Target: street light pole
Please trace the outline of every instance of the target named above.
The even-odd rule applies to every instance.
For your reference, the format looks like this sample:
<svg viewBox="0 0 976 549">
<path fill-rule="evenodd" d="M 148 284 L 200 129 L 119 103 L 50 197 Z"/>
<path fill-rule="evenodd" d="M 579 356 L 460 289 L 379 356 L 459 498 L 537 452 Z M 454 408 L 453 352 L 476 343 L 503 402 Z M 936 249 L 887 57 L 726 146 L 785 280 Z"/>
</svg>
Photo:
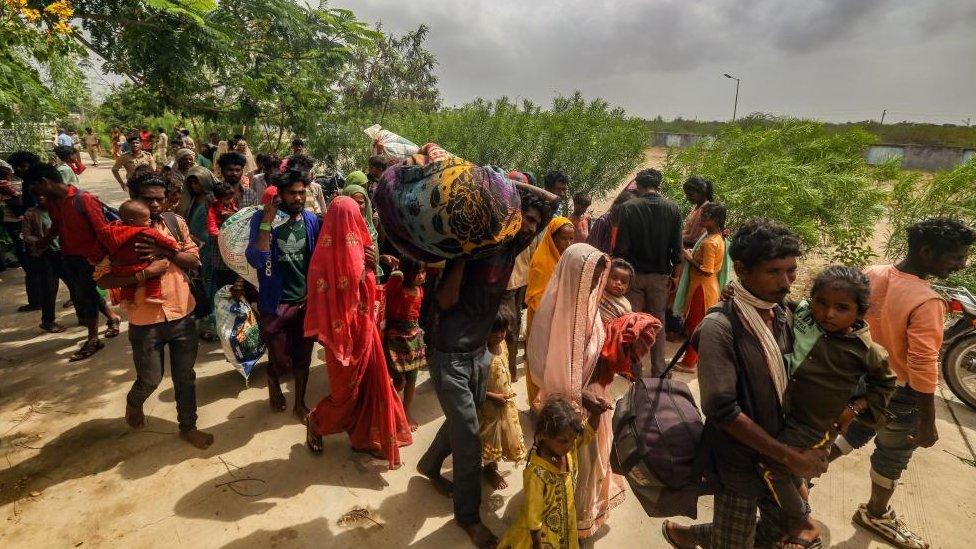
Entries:
<svg viewBox="0 0 976 549">
<path fill-rule="evenodd" d="M 734 123 L 736 119 L 737 109 L 737 102 L 739 90 L 740 79 L 729 74 L 725 72 L 724 76 L 727 78 L 732 79 L 736 81 L 736 86 L 734 103 L 733 114 L 732 122 Z"/>
</svg>

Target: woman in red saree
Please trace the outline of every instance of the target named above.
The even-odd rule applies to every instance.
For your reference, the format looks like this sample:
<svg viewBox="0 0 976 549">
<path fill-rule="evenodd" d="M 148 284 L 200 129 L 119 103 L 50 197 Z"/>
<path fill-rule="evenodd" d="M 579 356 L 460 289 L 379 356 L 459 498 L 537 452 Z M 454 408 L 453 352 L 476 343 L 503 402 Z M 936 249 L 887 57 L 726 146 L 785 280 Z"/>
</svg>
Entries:
<svg viewBox="0 0 976 549">
<path fill-rule="evenodd" d="M 413 442 L 402 404 L 389 376 L 376 319 L 377 286 L 374 272 L 366 266 L 367 248 L 374 246 L 366 224 L 355 199 L 339 196 L 332 202 L 325 215 L 322 228 L 308 270 L 308 301 L 305 328 L 306 336 L 314 336 L 323 347 L 332 393 L 322 399 L 308 417 L 307 445 L 314 452 L 322 452 L 322 436 L 343 431 L 348 433 L 352 448 L 388 460 L 391 470 L 401 466 L 398 447 Z"/>
</svg>

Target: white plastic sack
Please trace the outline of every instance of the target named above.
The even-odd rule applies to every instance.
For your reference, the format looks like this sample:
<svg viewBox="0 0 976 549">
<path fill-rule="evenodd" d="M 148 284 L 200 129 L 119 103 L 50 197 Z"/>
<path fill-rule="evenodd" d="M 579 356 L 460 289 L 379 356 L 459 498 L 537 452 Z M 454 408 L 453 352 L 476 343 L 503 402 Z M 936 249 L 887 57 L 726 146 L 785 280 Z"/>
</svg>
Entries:
<svg viewBox="0 0 976 549">
<path fill-rule="evenodd" d="M 418 152 L 420 147 L 414 143 L 399 135 L 388 130 L 383 129 L 378 123 L 363 130 L 372 140 L 375 153 L 392 157 L 403 160 Z"/>
<path fill-rule="evenodd" d="M 217 290 L 214 299 L 214 308 L 216 327 L 223 351 L 226 359 L 247 381 L 255 365 L 265 355 L 265 348 L 260 335 L 260 330 L 256 316 L 246 300 L 236 301 L 231 294 L 229 285 Z"/>
<path fill-rule="evenodd" d="M 263 209 L 263 207 L 255 206 L 248 206 L 240 210 L 228 218 L 220 227 L 218 238 L 218 247 L 222 258 L 227 266 L 254 286 L 258 285 L 257 271 L 247 263 L 245 253 L 249 240 L 250 222 L 255 213 Z M 272 226 L 276 227 L 287 221 L 288 217 L 285 213 L 279 210 Z"/>
</svg>

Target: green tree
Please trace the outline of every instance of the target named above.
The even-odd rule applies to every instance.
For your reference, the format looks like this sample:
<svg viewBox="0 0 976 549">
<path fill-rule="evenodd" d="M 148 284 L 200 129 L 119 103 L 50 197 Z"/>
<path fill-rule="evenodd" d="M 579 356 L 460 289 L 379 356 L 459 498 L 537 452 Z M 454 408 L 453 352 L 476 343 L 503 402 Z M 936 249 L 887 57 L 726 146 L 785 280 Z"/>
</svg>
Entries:
<svg viewBox="0 0 976 549">
<path fill-rule="evenodd" d="M 906 230 L 911 225 L 928 217 L 936 216 L 951 217 L 963 221 L 976 228 L 976 157 L 967 163 L 952 170 L 940 172 L 932 176 L 923 175 L 916 172 L 904 172 L 895 184 L 891 197 L 889 217 L 891 228 L 885 251 L 887 256 L 893 260 L 903 257 L 907 250 Z M 976 293 L 976 267 L 971 260 L 968 267 L 950 278 L 949 283 L 964 285 Z"/>
<path fill-rule="evenodd" d="M 46 6 L 38 7 L 23 0 L 5 0 L 0 6 L 0 124 L 9 125 L 48 119 L 65 112 L 64 108 L 46 80 L 44 75 L 61 76 L 59 69 L 64 66 L 61 59 L 81 51 L 70 37 L 70 29 L 65 22 L 71 14 L 58 11 L 65 6 L 63 2 L 58 2 L 53 10 L 48 10 Z"/>
<path fill-rule="evenodd" d="M 361 45 L 353 49 L 352 59 L 345 70 L 340 82 L 346 107 L 352 110 L 375 110 L 383 114 L 392 107 L 405 106 L 415 107 L 428 112 L 437 110 L 442 103 L 437 85 L 438 80 L 433 71 L 437 64 L 435 55 L 424 46 L 430 28 L 423 24 L 415 30 L 400 36 L 381 34 L 381 27 L 377 25 L 376 30 L 378 37 L 375 44 Z"/>
<path fill-rule="evenodd" d="M 860 129 L 852 129 L 839 133 L 829 133 L 822 124 L 791 119 L 742 126 L 730 125 L 723 127 L 713 138 L 702 140 L 687 149 L 673 149 L 669 153 L 665 170 L 666 193 L 683 204 L 682 182 L 691 175 L 698 175 L 714 182 L 718 200 L 725 202 L 729 210 L 729 225 L 733 228 L 749 217 L 766 217 L 780 221 L 795 230 L 813 250 L 824 253 L 829 259 L 855 265 L 863 265 L 873 256 L 867 242 L 884 211 L 885 191 L 882 186 L 883 177 L 864 162 L 864 149 L 875 140 L 873 136 Z"/>
<path fill-rule="evenodd" d="M 475 163 L 533 172 L 540 178 L 549 170 L 560 169 L 570 177 L 572 192 L 588 192 L 599 198 L 619 186 L 621 180 L 642 161 L 649 134 L 642 120 L 629 117 L 620 109 L 611 108 L 603 99 L 588 101 L 578 92 L 571 96 L 554 99 L 551 109 L 545 110 L 526 99 L 518 105 L 506 98 L 490 101 L 480 99 L 460 107 L 427 112 L 416 109 L 396 113 L 388 117 L 386 127 L 417 143 L 436 142 L 452 153 Z"/>
</svg>

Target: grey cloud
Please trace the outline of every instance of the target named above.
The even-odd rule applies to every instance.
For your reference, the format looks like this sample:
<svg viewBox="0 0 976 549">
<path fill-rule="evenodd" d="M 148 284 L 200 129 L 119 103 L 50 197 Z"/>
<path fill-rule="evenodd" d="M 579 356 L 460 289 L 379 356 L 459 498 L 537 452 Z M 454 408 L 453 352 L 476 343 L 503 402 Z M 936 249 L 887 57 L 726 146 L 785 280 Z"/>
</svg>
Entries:
<svg viewBox="0 0 976 549">
<path fill-rule="evenodd" d="M 428 46 L 438 57 L 442 91 L 448 104 L 465 102 L 477 97 L 519 96 L 545 101 L 556 93 L 567 94 L 578 88 L 588 95 L 603 95 L 641 114 L 676 113 L 724 113 L 728 85 L 720 74 L 733 71 L 744 77 L 744 101 L 762 109 L 771 104 L 783 110 L 809 107 L 801 103 L 813 84 L 819 87 L 813 99 L 830 97 L 836 106 L 818 103 L 813 109 L 849 110 L 868 107 L 844 102 L 872 103 L 872 95 L 904 96 L 904 103 L 915 103 L 931 94 L 918 83 L 919 75 L 975 85 L 976 74 L 952 77 L 966 53 L 925 68 L 902 63 L 932 43 L 942 60 L 968 43 L 973 52 L 972 23 L 976 21 L 976 7 L 970 3 L 933 0 L 601 0 L 492 0 L 337 0 L 331 4 L 352 9 L 364 21 L 382 21 L 385 29 L 401 33 L 425 22 L 432 28 Z M 917 109 L 947 112 L 976 107 L 942 104 Z M 885 75 L 860 81 L 861 90 L 851 90 L 851 75 Z"/>
</svg>

